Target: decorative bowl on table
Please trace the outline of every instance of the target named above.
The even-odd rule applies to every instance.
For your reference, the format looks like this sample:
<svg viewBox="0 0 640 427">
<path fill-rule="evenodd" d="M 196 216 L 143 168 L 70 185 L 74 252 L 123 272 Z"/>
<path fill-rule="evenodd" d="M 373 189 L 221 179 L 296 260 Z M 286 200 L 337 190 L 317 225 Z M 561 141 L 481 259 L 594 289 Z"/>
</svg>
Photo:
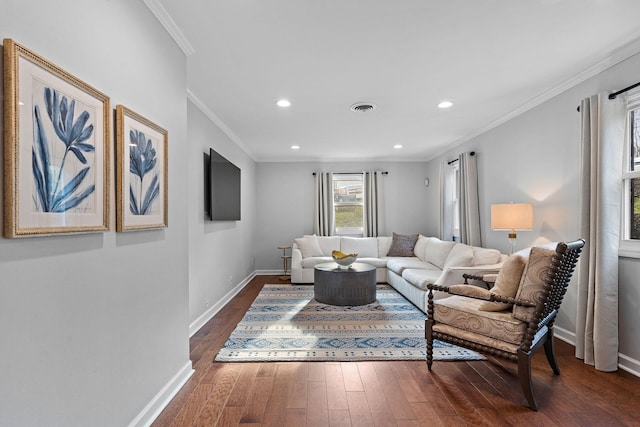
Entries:
<svg viewBox="0 0 640 427">
<path fill-rule="evenodd" d="M 348 268 L 356 261 L 358 254 L 346 254 L 340 251 L 332 250 L 332 256 L 334 260 L 340 267 L 345 269 Z"/>
</svg>

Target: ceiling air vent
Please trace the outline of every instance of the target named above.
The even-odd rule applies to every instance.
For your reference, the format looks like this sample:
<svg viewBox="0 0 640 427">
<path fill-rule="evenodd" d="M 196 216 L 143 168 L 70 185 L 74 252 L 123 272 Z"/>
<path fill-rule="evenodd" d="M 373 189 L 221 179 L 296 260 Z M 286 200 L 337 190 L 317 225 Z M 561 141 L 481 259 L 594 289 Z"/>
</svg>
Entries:
<svg viewBox="0 0 640 427">
<path fill-rule="evenodd" d="M 376 108 L 375 104 L 361 102 L 363 103 L 359 103 L 353 104 L 350 108 L 351 110 L 355 112 L 369 112 L 375 109 Z"/>
</svg>

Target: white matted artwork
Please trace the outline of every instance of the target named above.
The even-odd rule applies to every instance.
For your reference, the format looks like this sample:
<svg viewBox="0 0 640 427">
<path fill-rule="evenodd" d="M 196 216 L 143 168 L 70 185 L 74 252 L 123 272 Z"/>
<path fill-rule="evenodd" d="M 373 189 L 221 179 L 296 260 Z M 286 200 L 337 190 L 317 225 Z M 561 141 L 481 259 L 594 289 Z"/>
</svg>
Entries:
<svg viewBox="0 0 640 427">
<path fill-rule="evenodd" d="M 27 237 L 66 233 L 98 232 L 109 230 L 108 195 L 110 109 L 108 97 L 71 74 L 10 39 L 4 39 L 4 53 L 5 105 L 4 236 L 8 238 Z"/>
<path fill-rule="evenodd" d="M 118 105 L 116 109 L 117 131 L 116 137 L 117 151 L 117 215 L 116 228 L 117 232 L 136 230 L 168 227 L 168 198 L 167 194 L 168 174 L 168 132 L 152 122 L 122 105 Z"/>
</svg>

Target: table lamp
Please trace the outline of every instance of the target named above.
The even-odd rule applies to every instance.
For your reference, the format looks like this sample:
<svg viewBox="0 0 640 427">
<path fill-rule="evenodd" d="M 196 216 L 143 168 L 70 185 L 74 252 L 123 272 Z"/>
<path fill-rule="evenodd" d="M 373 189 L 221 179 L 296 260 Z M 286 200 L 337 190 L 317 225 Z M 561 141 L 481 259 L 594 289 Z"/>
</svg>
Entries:
<svg viewBox="0 0 640 427">
<path fill-rule="evenodd" d="M 516 230 L 533 230 L 533 205 L 529 203 L 509 204 L 497 204 L 491 205 L 491 226 L 492 230 L 509 230 L 508 236 L 511 246 L 510 254 L 513 254 L 515 248 L 516 234 Z"/>
</svg>

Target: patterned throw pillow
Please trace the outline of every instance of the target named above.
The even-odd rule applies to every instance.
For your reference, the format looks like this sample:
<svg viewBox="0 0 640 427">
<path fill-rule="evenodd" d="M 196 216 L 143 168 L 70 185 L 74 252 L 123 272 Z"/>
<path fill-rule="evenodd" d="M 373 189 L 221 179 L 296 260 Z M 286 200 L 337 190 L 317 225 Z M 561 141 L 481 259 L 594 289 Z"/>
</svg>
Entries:
<svg viewBox="0 0 640 427">
<path fill-rule="evenodd" d="M 524 272 L 522 281 L 517 292 L 516 299 L 523 300 L 527 300 L 536 303 L 540 302 L 543 297 L 543 293 L 545 289 L 552 258 L 556 251 L 540 247 L 532 247 L 528 262 Z M 513 313 L 513 317 L 523 321 L 530 321 L 535 310 L 535 307 L 530 307 L 514 306 Z"/>
<path fill-rule="evenodd" d="M 418 234 L 406 235 L 399 234 L 393 233 L 392 241 L 391 246 L 386 256 L 394 257 L 411 257 L 415 256 L 414 251 L 414 247 L 418 239 Z"/>
<path fill-rule="evenodd" d="M 497 295 L 514 298 L 517 294 L 518 290 L 526 264 L 526 260 L 517 254 L 513 254 L 505 261 L 497 276 L 496 281 L 490 292 Z M 497 302 L 484 302 L 477 308 L 482 311 L 503 311 L 511 308 L 512 304 Z"/>
</svg>

